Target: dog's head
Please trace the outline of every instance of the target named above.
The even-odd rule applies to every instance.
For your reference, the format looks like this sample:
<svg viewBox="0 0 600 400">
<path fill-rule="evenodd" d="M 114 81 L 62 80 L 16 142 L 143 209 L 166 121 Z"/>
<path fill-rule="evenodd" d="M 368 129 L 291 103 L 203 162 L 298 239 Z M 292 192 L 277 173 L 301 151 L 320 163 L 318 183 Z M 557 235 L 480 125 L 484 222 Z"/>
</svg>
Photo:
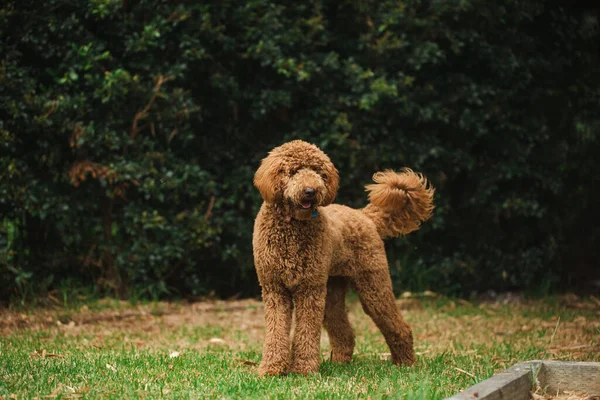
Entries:
<svg viewBox="0 0 600 400">
<path fill-rule="evenodd" d="M 273 203 L 286 215 L 303 220 L 310 219 L 317 206 L 324 206 L 333 202 L 337 193 L 339 182 L 339 176 L 337 170 L 327 155 L 316 146 L 300 140 L 295 140 L 284 144 L 272 150 L 267 157 L 263 159 L 254 177 L 254 183 L 266 203 Z"/>
</svg>

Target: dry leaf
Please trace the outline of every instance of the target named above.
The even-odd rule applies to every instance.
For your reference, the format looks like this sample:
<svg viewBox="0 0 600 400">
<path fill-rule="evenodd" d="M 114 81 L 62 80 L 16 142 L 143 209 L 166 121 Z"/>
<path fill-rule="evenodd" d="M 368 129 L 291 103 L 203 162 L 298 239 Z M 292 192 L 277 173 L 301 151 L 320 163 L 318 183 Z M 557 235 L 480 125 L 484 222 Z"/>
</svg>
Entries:
<svg viewBox="0 0 600 400">
<path fill-rule="evenodd" d="M 68 391 L 72 393 L 76 393 L 76 389 L 70 386 L 66 385 L 64 386 L 67 390 Z"/>
<path fill-rule="evenodd" d="M 214 337 L 214 338 L 209 339 L 209 343 L 211 344 L 220 345 L 227 345 L 227 343 L 224 339 L 220 338 L 218 338 Z"/>
<path fill-rule="evenodd" d="M 381 353 L 379 354 L 379 358 L 382 362 L 383 361 L 391 360 L 391 353 Z"/>
<path fill-rule="evenodd" d="M 175 358 L 179 357 L 180 353 L 181 352 L 176 351 L 172 351 L 169 355 L 169 358 Z"/>
<path fill-rule="evenodd" d="M 117 369 L 113 366 L 107 363 L 106 366 L 106 368 L 114 372 L 117 372 Z"/>
<path fill-rule="evenodd" d="M 457 367 L 454 367 L 454 369 L 473 378 L 475 378 L 475 375 L 469 372 Z"/>
<path fill-rule="evenodd" d="M 54 296 L 52 294 L 48 293 L 47 296 L 50 300 L 57 304 L 61 304 L 60 300 L 59 300 Z"/>
<path fill-rule="evenodd" d="M 454 301 L 450 301 L 443 309 L 445 311 L 450 311 L 456 309 L 456 303 Z"/>
<path fill-rule="evenodd" d="M 252 366 L 258 366 L 259 364 L 255 362 L 247 360 L 239 360 L 237 361 L 243 365 Z"/>
<path fill-rule="evenodd" d="M 64 385 L 60 384 L 48 395 L 44 396 L 41 397 L 44 398 L 56 398 L 61 390 L 63 386 Z"/>
<path fill-rule="evenodd" d="M 37 350 L 36 349 L 34 353 L 29 354 L 30 357 L 35 358 L 64 358 L 64 356 L 59 354 L 49 353 L 44 349 L 42 350 Z"/>
</svg>

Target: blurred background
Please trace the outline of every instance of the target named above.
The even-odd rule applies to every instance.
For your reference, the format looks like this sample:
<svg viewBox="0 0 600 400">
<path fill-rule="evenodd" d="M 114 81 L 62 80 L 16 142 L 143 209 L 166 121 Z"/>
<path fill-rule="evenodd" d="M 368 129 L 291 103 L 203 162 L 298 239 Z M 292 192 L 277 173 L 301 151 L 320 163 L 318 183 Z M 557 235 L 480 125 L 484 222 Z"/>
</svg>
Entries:
<svg viewBox="0 0 600 400">
<path fill-rule="evenodd" d="M 518 291 L 539 295 L 567 291 L 598 293 L 600 289 L 598 257 L 600 177 L 600 35 L 598 2 L 529 0 L 283 1 L 7 0 L 0 7 L 0 301 L 24 300 L 60 293 L 139 298 L 256 297 L 260 292 L 253 266 L 251 239 L 253 221 L 262 200 L 252 184 L 254 171 L 270 149 L 296 137 L 315 143 L 328 153 L 340 171 L 341 187 L 336 202 L 359 208 L 368 204 L 364 188 L 377 170 L 407 166 L 424 173 L 436 187 L 435 214 L 417 233 L 385 242 L 396 292 L 430 290 L 454 296 L 471 296 L 476 293 Z"/>
</svg>

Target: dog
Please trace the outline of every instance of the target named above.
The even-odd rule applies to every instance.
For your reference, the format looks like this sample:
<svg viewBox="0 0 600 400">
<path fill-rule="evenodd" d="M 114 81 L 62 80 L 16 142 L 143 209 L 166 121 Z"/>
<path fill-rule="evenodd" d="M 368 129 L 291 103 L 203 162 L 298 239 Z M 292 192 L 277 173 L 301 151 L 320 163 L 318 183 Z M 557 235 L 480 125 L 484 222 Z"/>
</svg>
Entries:
<svg viewBox="0 0 600 400">
<path fill-rule="evenodd" d="M 347 316 L 345 299 L 349 286 L 357 293 L 364 310 L 373 320 L 383 335 L 390 349 L 392 362 L 397 365 L 412 365 L 415 360 L 411 327 L 403 320 L 395 302 L 383 239 L 407 234 L 415 230 L 432 215 L 434 190 L 425 177 L 406 168 L 399 172 L 390 171 L 378 172 L 373 176 L 374 184 L 367 185 L 370 203 L 360 210 L 333 203 L 337 193 L 339 182 L 338 171 L 328 156 L 315 145 L 299 140 L 294 140 L 275 148 L 262 161 L 254 176 L 254 184 L 262 196 L 263 202 L 255 221 L 253 235 L 253 254 L 265 309 L 265 337 L 259 375 L 306 374 L 317 373 L 320 365 L 320 336 L 323 325 L 329 336 L 333 362 L 351 362 L 355 341 L 354 333 Z M 290 337 L 293 309 L 296 317 L 296 326 L 290 347 Z"/>
</svg>

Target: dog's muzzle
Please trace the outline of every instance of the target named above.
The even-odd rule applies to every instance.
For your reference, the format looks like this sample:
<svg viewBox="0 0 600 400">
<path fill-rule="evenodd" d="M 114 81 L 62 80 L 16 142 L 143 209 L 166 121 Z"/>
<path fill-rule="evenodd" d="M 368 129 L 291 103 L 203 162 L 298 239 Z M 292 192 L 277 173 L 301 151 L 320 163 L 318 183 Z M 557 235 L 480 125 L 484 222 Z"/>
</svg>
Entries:
<svg viewBox="0 0 600 400">
<path fill-rule="evenodd" d="M 316 192 L 314 188 L 310 187 L 306 187 L 304 191 L 304 197 L 301 202 L 301 207 L 305 209 L 308 209 L 314 206 L 314 202 L 316 198 Z"/>
</svg>

